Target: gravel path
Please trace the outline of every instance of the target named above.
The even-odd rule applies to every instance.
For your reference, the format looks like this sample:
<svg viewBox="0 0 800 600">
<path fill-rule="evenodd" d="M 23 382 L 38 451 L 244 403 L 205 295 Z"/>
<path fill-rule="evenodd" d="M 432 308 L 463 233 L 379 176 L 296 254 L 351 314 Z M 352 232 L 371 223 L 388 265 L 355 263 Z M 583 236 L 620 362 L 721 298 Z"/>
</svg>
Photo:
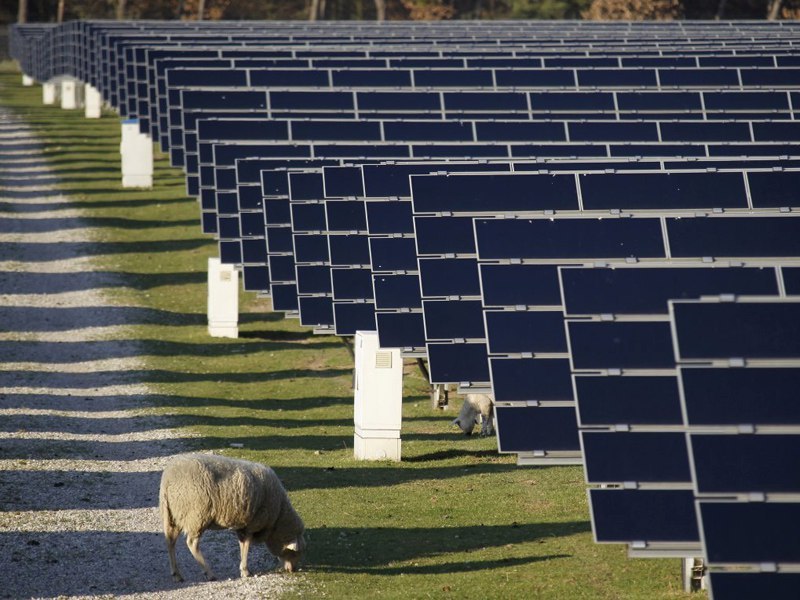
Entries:
<svg viewBox="0 0 800 600">
<path fill-rule="evenodd" d="M 295 587 L 298 577 L 267 572 L 275 563 L 263 548 L 254 548 L 250 556 L 251 571 L 262 573 L 247 580 L 238 579 L 238 546 L 231 532 L 207 532 L 203 539 L 204 553 L 222 581 L 207 583 L 182 543 L 177 554 L 187 583 L 175 584 L 171 580 L 156 506 L 160 471 L 168 458 L 185 450 L 186 433 L 173 429 L 168 418 L 151 414 L 152 392 L 134 376 L 146 368 L 135 351 L 137 343 L 124 331 L 124 308 L 111 306 L 101 290 L 122 283 L 118 274 L 92 272 L 91 259 L 73 253 L 92 242 L 92 231 L 81 219 L 83 214 L 54 189 L 55 176 L 46 166 L 36 139 L 27 127 L 8 112 L 0 108 L 0 598 L 106 597 L 175 599 L 276 597 Z M 109 324 L 97 324 L 91 316 L 110 314 Z M 60 242 L 66 242 L 55 260 L 46 260 Z"/>
</svg>

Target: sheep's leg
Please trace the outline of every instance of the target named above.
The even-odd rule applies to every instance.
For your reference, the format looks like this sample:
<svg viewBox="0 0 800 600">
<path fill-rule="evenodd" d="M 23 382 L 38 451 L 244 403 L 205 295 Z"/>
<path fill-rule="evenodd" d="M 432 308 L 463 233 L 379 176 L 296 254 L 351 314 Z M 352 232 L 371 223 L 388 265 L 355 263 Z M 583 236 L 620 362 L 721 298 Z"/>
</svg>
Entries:
<svg viewBox="0 0 800 600">
<path fill-rule="evenodd" d="M 241 558 L 240 563 L 240 576 L 243 578 L 249 577 L 250 573 L 247 566 L 249 549 L 252 541 L 252 536 L 242 532 L 237 532 L 239 540 Z"/>
<path fill-rule="evenodd" d="M 490 408 L 490 412 L 486 415 L 482 415 L 481 436 L 490 436 L 494 434 L 493 413 Z"/>
<path fill-rule="evenodd" d="M 183 578 L 178 568 L 176 558 L 175 546 L 180 533 L 181 532 L 177 529 L 168 525 L 165 529 L 165 535 L 172 577 L 177 582 L 182 582 Z"/>
<path fill-rule="evenodd" d="M 216 578 L 206 562 L 199 548 L 199 544 L 200 534 L 187 534 L 187 545 L 194 558 L 201 566 L 208 580 L 213 582 Z"/>
</svg>

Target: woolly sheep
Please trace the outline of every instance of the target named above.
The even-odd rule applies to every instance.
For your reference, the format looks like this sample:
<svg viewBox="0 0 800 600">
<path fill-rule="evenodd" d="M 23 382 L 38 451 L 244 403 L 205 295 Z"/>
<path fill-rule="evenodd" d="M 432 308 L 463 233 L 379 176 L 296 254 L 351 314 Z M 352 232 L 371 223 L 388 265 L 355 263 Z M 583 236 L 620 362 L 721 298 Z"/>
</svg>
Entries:
<svg viewBox="0 0 800 600">
<path fill-rule="evenodd" d="M 159 496 L 159 507 L 162 518 L 172 576 L 177 581 L 183 580 L 176 563 L 175 544 L 181 532 L 185 533 L 187 545 L 209 580 L 216 579 L 199 549 L 199 538 L 206 529 L 232 529 L 238 536 L 241 551 L 240 570 L 241 577 L 248 577 L 247 558 L 251 541 L 265 542 L 269 551 L 279 559 L 283 568 L 288 571 L 294 571 L 305 548 L 304 524 L 294 509 L 282 484 L 273 470 L 265 465 L 213 455 L 194 454 L 176 457 L 169 462 L 162 474 Z"/>
<path fill-rule="evenodd" d="M 467 435 L 471 435 L 474 427 L 480 416 L 481 428 L 480 436 L 485 436 L 492 435 L 494 431 L 493 422 L 493 403 L 491 397 L 485 394 L 467 394 L 458 417 L 455 418 L 452 423 L 457 426 Z"/>
</svg>

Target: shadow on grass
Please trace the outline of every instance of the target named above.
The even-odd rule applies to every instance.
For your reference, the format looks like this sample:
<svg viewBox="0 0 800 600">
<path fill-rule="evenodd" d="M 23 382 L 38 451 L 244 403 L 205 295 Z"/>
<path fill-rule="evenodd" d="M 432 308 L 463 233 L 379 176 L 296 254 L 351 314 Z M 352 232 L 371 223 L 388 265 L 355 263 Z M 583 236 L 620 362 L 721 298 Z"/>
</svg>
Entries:
<svg viewBox="0 0 800 600">
<path fill-rule="evenodd" d="M 526 556 L 472 561 L 461 555 L 488 548 L 539 541 L 583 533 L 590 531 L 589 521 L 571 521 L 562 523 L 538 523 L 505 525 L 419 528 L 390 527 L 368 528 L 314 528 L 307 530 L 309 543 L 308 570 L 322 572 L 342 572 L 381 575 L 454 573 L 499 568 L 570 557 L 565 554 L 530 554 Z M 454 555 L 449 561 L 429 565 L 394 565 L 409 561 L 446 557 Z"/>
<path fill-rule="evenodd" d="M 310 339 L 315 337 L 314 331 L 297 331 L 275 330 L 249 330 L 249 331 L 239 331 L 239 338 L 275 341 L 301 341 Z M 277 314 L 275 313 L 267 313 L 270 314 Z"/>
<path fill-rule="evenodd" d="M 404 456 L 403 461 L 407 463 L 420 463 L 425 462 L 449 460 L 468 457 L 473 458 L 486 458 L 497 457 L 498 454 L 496 450 L 477 450 L 455 449 L 441 451 L 415 456 Z"/>
</svg>

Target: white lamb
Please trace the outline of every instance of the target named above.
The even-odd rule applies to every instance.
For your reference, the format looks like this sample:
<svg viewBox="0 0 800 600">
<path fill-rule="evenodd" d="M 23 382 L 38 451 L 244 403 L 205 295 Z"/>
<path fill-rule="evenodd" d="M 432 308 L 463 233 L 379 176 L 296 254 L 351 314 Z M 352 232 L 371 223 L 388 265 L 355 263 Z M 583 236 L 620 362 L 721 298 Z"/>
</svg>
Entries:
<svg viewBox="0 0 800 600">
<path fill-rule="evenodd" d="M 493 403 L 491 397 L 485 394 L 467 394 L 458 417 L 455 418 L 452 423 L 457 426 L 467 435 L 471 435 L 475 425 L 480 421 L 481 427 L 480 436 L 486 436 L 494 434 L 493 419 Z"/>
<path fill-rule="evenodd" d="M 176 457 L 169 462 L 162 475 L 159 497 L 159 506 L 162 517 L 172 575 L 177 582 L 183 580 L 176 563 L 175 544 L 181 532 L 185 534 L 189 549 L 210 580 L 216 579 L 199 549 L 199 538 L 206 529 L 230 529 L 235 531 L 239 539 L 241 555 L 240 570 L 241 577 L 248 577 L 247 558 L 251 541 L 265 542 L 269 551 L 281 561 L 281 566 L 288 571 L 295 571 L 305 547 L 304 524 L 294 509 L 282 484 L 272 469 L 262 464 L 212 455 L 195 454 Z"/>
</svg>

